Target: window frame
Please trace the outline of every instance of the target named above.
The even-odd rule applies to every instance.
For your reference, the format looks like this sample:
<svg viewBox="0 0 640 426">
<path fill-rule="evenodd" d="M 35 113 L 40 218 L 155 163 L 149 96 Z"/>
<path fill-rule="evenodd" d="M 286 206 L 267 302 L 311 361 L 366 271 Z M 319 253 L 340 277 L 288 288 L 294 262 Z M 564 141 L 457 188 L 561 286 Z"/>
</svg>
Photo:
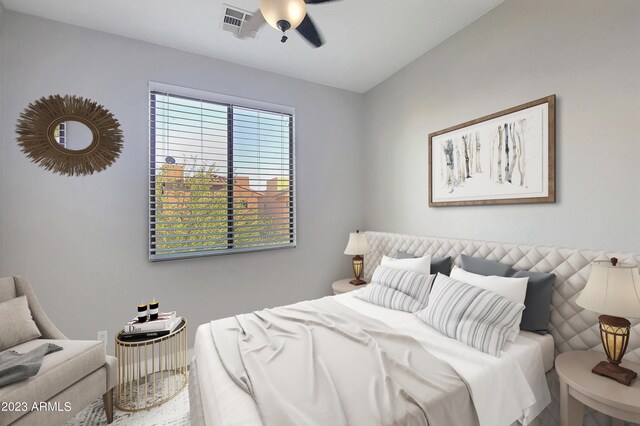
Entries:
<svg viewBox="0 0 640 426">
<path fill-rule="evenodd" d="M 66 148 L 66 123 L 67 122 L 63 121 L 58 124 L 57 129 L 58 133 L 58 137 L 56 141 L 58 144 L 64 148 Z"/>
<path fill-rule="evenodd" d="M 148 239 L 147 249 L 150 262 L 156 262 L 253 252 L 277 250 L 297 247 L 297 214 L 296 207 L 297 201 L 296 186 L 296 150 L 295 111 L 294 107 L 206 91 L 150 81 L 148 88 L 148 158 L 148 180 L 147 184 L 148 198 Z M 206 101 L 227 106 L 229 111 L 233 111 L 233 107 L 246 108 L 281 114 L 290 115 L 289 132 L 291 136 L 289 142 L 289 213 L 291 217 L 291 225 L 289 229 L 289 242 L 284 244 L 249 247 L 233 247 L 231 228 L 235 227 L 233 219 L 234 213 L 232 208 L 228 212 L 227 228 L 229 236 L 229 246 L 225 249 L 219 249 L 163 254 L 154 254 L 155 222 L 153 218 L 157 203 L 155 181 L 157 167 L 154 122 L 152 118 L 154 104 L 153 99 L 154 92 L 160 92 L 171 96 L 182 97 L 190 99 Z M 233 162 L 233 116 L 227 113 L 228 127 L 227 145 L 228 157 Z M 233 207 L 233 183 L 227 183 L 227 191 L 228 205 Z M 227 167 L 227 179 L 233 176 L 233 167 Z"/>
</svg>

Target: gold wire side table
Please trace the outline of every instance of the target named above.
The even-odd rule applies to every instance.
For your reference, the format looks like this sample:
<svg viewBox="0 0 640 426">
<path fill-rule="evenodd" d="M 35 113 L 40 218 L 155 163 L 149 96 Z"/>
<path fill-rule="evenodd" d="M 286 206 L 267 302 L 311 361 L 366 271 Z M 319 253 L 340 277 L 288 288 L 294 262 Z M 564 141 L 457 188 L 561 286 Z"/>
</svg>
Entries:
<svg viewBox="0 0 640 426">
<path fill-rule="evenodd" d="M 188 371 L 188 344 L 187 321 L 184 317 L 182 321 L 174 331 L 165 336 L 153 338 L 141 338 L 137 340 L 120 340 L 120 333 L 115 338 L 115 348 L 117 363 L 116 408 L 125 411 L 141 411 L 160 405 L 176 396 L 187 385 Z"/>
</svg>

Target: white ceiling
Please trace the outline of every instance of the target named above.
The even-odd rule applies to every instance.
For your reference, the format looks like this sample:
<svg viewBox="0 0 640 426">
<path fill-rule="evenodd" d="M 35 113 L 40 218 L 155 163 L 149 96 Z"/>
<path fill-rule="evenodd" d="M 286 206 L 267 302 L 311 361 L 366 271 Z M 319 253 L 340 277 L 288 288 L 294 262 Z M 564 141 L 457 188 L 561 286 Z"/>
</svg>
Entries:
<svg viewBox="0 0 640 426">
<path fill-rule="evenodd" d="M 7 9 L 128 37 L 228 61 L 252 67 L 361 93 L 365 92 L 499 4 L 504 0 L 344 0 L 308 6 L 308 12 L 325 38 L 326 44 L 315 50 L 296 33 L 291 34 L 287 43 L 280 44 L 280 33 L 268 26 L 263 27 L 255 39 L 241 40 L 219 29 L 224 3 L 250 11 L 258 10 L 259 0 L 116 0 L 0 0 Z"/>
</svg>

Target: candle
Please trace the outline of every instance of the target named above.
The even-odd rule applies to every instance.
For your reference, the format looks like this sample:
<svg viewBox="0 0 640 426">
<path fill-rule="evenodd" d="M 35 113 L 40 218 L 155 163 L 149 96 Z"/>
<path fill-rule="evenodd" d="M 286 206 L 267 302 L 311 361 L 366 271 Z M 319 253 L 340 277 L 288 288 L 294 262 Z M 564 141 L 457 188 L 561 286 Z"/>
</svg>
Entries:
<svg viewBox="0 0 640 426">
<path fill-rule="evenodd" d="M 147 306 L 148 305 L 143 302 L 140 303 L 137 308 L 138 312 L 138 322 L 141 323 L 146 321 L 147 317 Z"/>
<path fill-rule="evenodd" d="M 152 302 L 149 305 L 150 320 L 156 320 L 158 317 L 159 306 L 159 302 L 154 298 Z"/>
</svg>

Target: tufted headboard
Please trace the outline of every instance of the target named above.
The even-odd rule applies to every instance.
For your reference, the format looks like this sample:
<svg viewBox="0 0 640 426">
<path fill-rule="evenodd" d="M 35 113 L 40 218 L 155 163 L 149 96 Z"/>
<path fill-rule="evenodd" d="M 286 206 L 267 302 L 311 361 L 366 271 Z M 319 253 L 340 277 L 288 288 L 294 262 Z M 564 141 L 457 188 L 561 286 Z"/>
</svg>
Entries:
<svg viewBox="0 0 640 426">
<path fill-rule="evenodd" d="M 518 244 L 419 236 L 368 231 L 366 234 L 371 250 L 365 257 L 364 273 L 365 279 L 369 280 L 376 266 L 380 263 L 382 255 L 393 256 L 398 249 L 420 256 L 426 254 L 438 257 L 451 256 L 454 264 L 460 266 L 460 254 L 484 258 L 512 265 L 515 269 L 545 272 L 553 272 L 556 276 L 552 298 L 550 321 L 550 331 L 554 339 L 557 352 L 586 349 L 602 350 L 598 329 L 598 314 L 583 309 L 574 303 L 578 293 L 585 286 L 590 270 L 590 263 L 595 260 L 603 260 L 615 256 L 622 262 L 640 264 L 640 254 L 618 253 L 566 248 L 523 245 Z M 640 363 L 640 322 L 632 320 L 632 327 L 629 345 L 625 359 Z"/>
</svg>

